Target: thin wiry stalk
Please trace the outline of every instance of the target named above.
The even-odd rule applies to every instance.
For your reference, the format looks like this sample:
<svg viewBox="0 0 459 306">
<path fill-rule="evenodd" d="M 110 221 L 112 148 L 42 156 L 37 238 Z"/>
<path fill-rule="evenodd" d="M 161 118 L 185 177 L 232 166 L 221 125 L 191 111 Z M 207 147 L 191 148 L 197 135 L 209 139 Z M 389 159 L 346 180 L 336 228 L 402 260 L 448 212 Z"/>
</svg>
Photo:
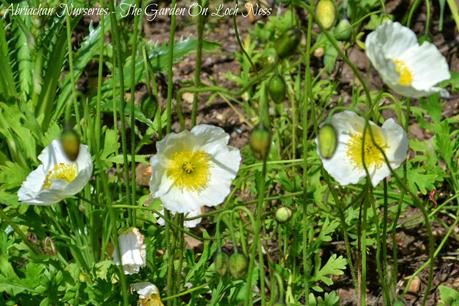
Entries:
<svg viewBox="0 0 459 306">
<path fill-rule="evenodd" d="M 131 76 L 130 99 L 130 111 L 131 121 L 130 123 L 131 133 L 130 132 L 131 139 L 131 196 L 130 201 L 131 205 L 135 205 L 136 201 L 136 162 L 135 158 L 136 154 L 135 133 L 136 128 L 135 123 L 135 94 L 136 80 L 135 76 L 136 70 L 137 44 L 137 39 L 139 35 L 140 17 L 137 13 L 134 18 L 134 29 L 132 46 L 131 61 Z M 132 217 L 132 224 L 136 224 L 136 211 L 134 210 L 131 215 Z M 140 4 L 140 0 L 137 0 L 135 4 L 137 8 L 141 9 Z"/>
<path fill-rule="evenodd" d="M 120 128 L 121 136 L 122 147 L 123 163 L 123 177 L 125 185 L 126 193 L 126 197 L 129 201 L 131 199 L 130 194 L 129 167 L 126 134 L 126 126 L 125 103 L 124 94 L 125 90 L 124 85 L 124 81 L 123 60 L 121 52 L 122 49 L 121 44 L 121 40 L 119 35 L 120 31 L 118 25 L 115 13 L 110 14 L 111 27 L 111 31 L 112 37 L 115 47 L 114 49 L 117 62 L 119 85 L 119 99 L 118 110 L 120 114 L 121 130 Z M 110 7 L 111 12 L 115 12 L 114 1 L 109 1 Z"/>
</svg>

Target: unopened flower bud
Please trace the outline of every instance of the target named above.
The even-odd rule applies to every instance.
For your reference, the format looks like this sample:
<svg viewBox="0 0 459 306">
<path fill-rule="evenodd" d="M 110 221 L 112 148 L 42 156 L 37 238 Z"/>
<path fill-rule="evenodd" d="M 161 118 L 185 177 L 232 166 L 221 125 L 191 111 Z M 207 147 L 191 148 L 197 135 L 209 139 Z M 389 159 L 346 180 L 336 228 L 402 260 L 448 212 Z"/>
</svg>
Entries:
<svg viewBox="0 0 459 306">
<path fill-rule="evenodd" d="M 325 124 L 319 129 L 318 142 L 319 152 L 322 158 L 326 159 L 330 159 L 334 154 L 336 150 L 337 146 L 337 134 L 335 128 L 330 124 Z"/>
<path fill-rule="evenodd" d="M 252 151 L 256 158 L 261 160 L 265 160 L 269 154 L 271 143 L 271 134 L 270 130 L 265 127 L 261 123 L 252 130 L 250 137 L 250 146 Z"/>
<path fill-rule="evenodd" d="M 352 32 L 352 26 L 348 20 L 348 19 L 343 18 L 345 19 L 341 19 L 335 29 L 334 33 L 335 38 L 340 41 L 344 41 L 348 40 L 351 36 Z"/>
<path fill-rule="evenodd" d="M 292 55 L 300 43 L 302 35 L 302 34 L 301 30 L 297 28 L 293 28 L 288 30 L 279 37 L 275 43 L 275 46 L 278 57 L 282 59 Z"/>
<path fill-rule="evenodd" d="M 316 8 L 316 17 L 321 26 L 326 30 L 330 29 L 334 24 L 335 22 L 336 14 L 336 10 L 334 2 L 330 0 L 320 0 L 317 5 Z"/>
<path fill-rule="evenodd" d="M 286 207 L 281 207 L 277 209 L 275 214 L 276 220 L 280 223 L 284 223 L 290 220 L 290 219 L 292 215 L 292 211 L 290 208 Z"/>
<path fill-rule="evenodd" d="M 62 149 L 64 153 L 69 160 L 74 161 L 76 160 L 79 154 L 80 144 L 80 139 L 78 135 L 74 130 L 70 128 L 66 128 L 61 135 L 60 141 L 61 143 Z"/>
<path fill-rule="evenodd" d="M 247 268 L 248 264 L 247 258 L 242 254 L 238 253 L 235 253 L 230 256 L 229 261 L 229 270 L 231 274 L 234 278 L 243 278 L 246 273 Z"/>
<path fill-rule="evenodd" d="M 280 74 L 276 73 L 271 77 L 271 78 L 269 82 L 268 91 L 272 100 L 277 104 L 283 102 L 285 98 L 287 87 L 285 82 L 283 78 Z"/>
</svg>

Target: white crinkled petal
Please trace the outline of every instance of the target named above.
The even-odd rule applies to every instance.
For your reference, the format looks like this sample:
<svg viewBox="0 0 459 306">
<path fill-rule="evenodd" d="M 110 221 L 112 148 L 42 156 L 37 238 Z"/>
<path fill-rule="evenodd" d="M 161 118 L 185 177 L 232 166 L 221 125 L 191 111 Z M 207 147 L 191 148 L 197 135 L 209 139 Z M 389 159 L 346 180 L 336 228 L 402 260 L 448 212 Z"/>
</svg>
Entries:
<svg viewBox="0 0 459 306">
<path fill-rule="evenodd" d="M 417 45 L 410 48 L 399 58 L 406 63 L 410 70 L 413 76 L 413 80 L 412 87 L 420 91 L 430 92 L 433 86 L 442 81 L 451 78 L 446 60 L 436 47 L 432 43 L 424 42 L 421 46 Z"/>
<path fill-rule="evenodd" d="M 200 224 L 202 220 L 202 218 L 197 218 L 195 219 L 189 220 L 185 220 L 183 226 L 189 228 L 193 228 Z M 189 218 L 199 216 L 201 213 L 201 209 L 199 209 L 185 214 L 185 218 Z M 157 223 L 162 226 L 166 225 L 165 224 L 165 220 L 161 217 L 159 216 L 157 220 Z M 162 215 L 164 214 L 164 209 L 159 213 Z"/>
<path fill-rule="evenodd" d="M 394 91 L 402 95 L 410 97 L 418 97 L 427 96 L 441 90 L 441 89 L 433 86 L 437 83 L 450 78 L 449 69 L 446 60 L 439 51 L 433 44 L 426 42 L 421 45 L 418 44 L 415 34 L 408 28 L 404 27 L 397 22 L 387 21 L 367 36 L 365 43 L 366 45 L 366 54 L 385 83 Z M 399 85 L 400 76 L 396 69 L 393 60 L 400 60 L 404 62 L 412 74 L 413 80 L 411 86 Z"/>
<path fill-rule="evenodd" d="M 80 145 L 80 149 L 79 154 L 75 162 L 78 168 L 78 174 L 76 178 L 71 182 L 67 184 L 63 191 L 66 196 L 70 196 L 80 192 L 88 182 L 92 174 L 93 166 L 92 160 L 87 145 Z"/>
<path fill-rule="evenodd" d="M 226 147 L 217 152 L 217 153 L 213 158 L 211 162 L 209 185 L 199 193 L 199 197 L 204 205 L 209 206 L 215 206 L 222 203 L 230 192 L 232 181 L 235 177 L 239 169 L 241 158 L 239 150 L 237 149 L 225 146 Z"/>
<path fill-rule="evenodd" d="M 120 260 L 118 251 L 116 248 L 113 257 L 113 261 L 118 265 L 122 263 L 124 273 L 128 275 L 138 273 L 140 270 L 140 268 L 146 266 L 146 251 L 144 243 L 144 237 L 137 228 L 131 228 L 131 229 L 120 235 L 118 239 L 119 247 L 121 254 L 121 263 Z"/>
<path fill-rule="evenodd" d="M 49 202 L 44 199 L 38 198 L 41 188 L 45 180 L 45 173 L 43 169 L 43 165 L 39 165 L 37 169 L 33 170 L 27 177 L 23 183 L 18 191 L 18 197 L 19 201 L 25 203 L 29 204 L 44 205 L 52 204 L 54 201 Z"/>
<path fill-rule="evenodd" d="M 411 47 L 417 45 L 417 39 L 415 33 L 410 29 L 401 25 L 399 22 L 386 21 L 381 25 L 373 32 L 369 34 L 367 39 L 374 39 L 381 45 L 382 51 L 387 58 L 396 58 Z"/>
<path fill-rule="evenodd" d="M 27 204 L 40 205 L 49 205 L 60 201 L 81 191 L 89 180 L 92 174 L 92 160 L 86 145 L 80 145 L 80 152 L 76 161 L 70 161 L 65 155 L 58 140 L 53 140 L 40 154 L 38 158 L 42 163 L 35 170 L 31 172 L 23 183 L 18 191 L 18 197 L 19 201 Z M 51 187 L 47 189 L 42 189 L 47 174 L 57 163 L 72 164 L 77 164 L 78 173 L 75 179 L 70 183 L 60 180 L 54 180 Z"/>
<path fill-rule="evenodd" d="M 347 140 L 350 138 L 342 135 L 341 138 L 338 142 L 338 145 L 335 154 L 329 159 L 322 159 L 323 167 L 340 185 L 357 184 L 360 180 L 366 176 L 364 169 L 357 168 L 352 162 L 347 153 Z"/>
<path fill-rule="evenodd" d="M 157 287 L 153 284 L 148 282 L 140 282 L 132 284 L 131 285 L 131 290 L 137 292 L 137 295 L 138 293 L 140 299 L 146 299 L 155 294 L 159 296 L 159 291 Z"/>
<path fill-rule="evenodd" d="M 228 144 L 229 140 L 229 136 L 222 128 L 211 125 L 203 124 L 192 127 L 191 133 L 199 140 L 200 149 L 210 154 L 210 155 L 214 155 L 220 148 L 224 147 Z"/>
<path fill-rule="evenodd" d="M 209 125 L 197 125 L 189 132 L 185 131 L 178 134 L 173 133 L 165 137 L 162 141 L 157 144 L 158 153 L 151 158 L 152 172 L 153 172 L 150 183 L 150 189 L 154 197 L 160 198 L 164 208 L 169 210 L 174 213 L 192 213 L 200 210 L 201 207 L 206 205 L 211 206 L 217 205 L 224 201 L 229 192 L 231 183 L 238 171 L 241 159 L 239 150 L 228 146 L 229 136 L 223 129 Z M 175 186 L 175 182 L 168 176 L 167 169 L 174 153 L 188 151 L 194 152 L 201 151 L 206 153 L 210 156 L 209 173 L 208 181 L 206 186 L 197 190 L 190 189 Z"/>
<path fill-rule="evenodd" d="M 196 146 L 197 140 L 191 132 L 185 130 L 179 133 L 171 133 L 161 140 L 157 142 L 156 146 L 158 154 L 162 154 L 165 156 L 169 156 L 178 151 L 184 151 L 193 150 Z"/>
<path fill-rule="evenodd" d="M 345 111 L 334 114 L 331 120 L 331 124 L 336 130 L 338 142 L 336 150 L 333 156 L 329 159 L 321 158 L 324 168 L 336 181 L 342 185 L 354 184 L 357 183 L 366 176 L 364 169 L 357 168 L 349 157 L 348 154 L 348 143 L 352 134 L 357 133 L 362 133 L 365 123 L 363 118 L 351 111 Z"/>
<path fill-rule="evenodd" d="M 160 198 L 164 207 L 174 213 L 189 213 L 198 209 L 203 206 L 202 202 L 197 193 L 181 188 L 177 188 L 173 186 L 167 190 L 163 194 L 162 192 Z"/>
<path fill-rule="evenodd" d="M 385 154 L 389 162 L 392 169 L 395 170 L 405 161 L 408 149 L 408 139 L 406 133 L 401 126 L 399 126 L 392 118 L 387 120 L 386 120 L 382 127 L 382 132 L 388 146 L 385 150 Z M 385 162 L 382 166 L 374 170 L 371 176 L 372 185 L 375 186 L 379 184 L 382 180 L 391 174 L 390 169 Z"/>
<path fill-rule="evenodd" d="M 71 162 L 66 156 L 64 153 L 60 143 L 59 140 L 53 140 L 47 147 L 43 149 L 43 150 L 38 157 L 38 158 L 42 163 L 46 172 L 50 169 L 56 164 L 60 163 L 64 163 L 66 164 Z"/>
</svg>

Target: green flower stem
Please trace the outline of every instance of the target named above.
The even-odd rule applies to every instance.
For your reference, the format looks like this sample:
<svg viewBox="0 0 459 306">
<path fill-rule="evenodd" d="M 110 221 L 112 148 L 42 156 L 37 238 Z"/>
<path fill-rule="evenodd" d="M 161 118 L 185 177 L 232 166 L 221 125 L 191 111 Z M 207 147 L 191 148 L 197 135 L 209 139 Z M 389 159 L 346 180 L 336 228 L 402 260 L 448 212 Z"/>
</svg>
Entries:
<svg viewBox="0 0 459 306">
<path fill-rule="evenodd" d="M 102 13 L 100 22 L 101 26 L 100 43 L 98 73 L 97 88 L 96 111 L 95 125 L 94 130 L 95 144 L 95 148 L 94 150 L 97 159 L 100 155 L 101 129 L 102 122 L 101 121 L 101 112 L 102 88 L 103 70 L 104 48 L 105 44 L 104 40 L 105 36 L 105 17 Z"/>
<path fill-rule="evenodd" d="M 382 265 L 383 281 L 386 288 L 387 293 L 389 294 L 387 302 L 391 305 L 393 302 L 393 298 L 392 300 L 393 295 L 390 291 L 390 286 L 389 288 L 390 280 L 385 277 L 389 276 L 389 272 L 387 268 L 389 266 L 388 262 L 387 251 L 387 234 L 388 214 L 388 192 L 387 179 L 384 177 L 383 184 L 384 201 L 383 206 L 383 217 L 382 242 Z"/>
<path fill-rule="evenodd" d="M 131 199 L 130 194 L 129 168 L 129 164 L 127 155 L 128 151 L 127 149 L 126 130 L 125 131 L 126 125 L 125 104 L 124 95 L 125 91 L 124 86 L 124 80 L 123 63 L 124 63 L 121 52 L 122 49 L 121 44 L 121 40 L 119 35 L 120 31 L 115 13 L 114 0 L 110 0 L 109 3 L 109 7 L 112 14 L 110 14 L 111 30 L 112 37 L 114 44 L 114 50 L 117 62 L 119 85 L 119 100 L 118 111 L 120 112 L 121 130 L 120 128 L 121 136 L 122 147 L 123 157 L 123 177 L 125 184 L 126 196 L 129 201 Z"/>
<path fill-rule="evenodd" d="M 168 48 L 169 48 L 168 52 L 169 58 L 168 56 L 167 79 L 167 100 L 166 104 L 167 124 L 167 134 L 171 133 L 172 121 L 172 111 L 173 85 L 173 70 L 174 48 L 175 42 L 176 20 L 176 15 L 172 13 L 171 17 L 169 33 L 169 43 Z M 171 7 L 175 7 L 176 4 L 176 0 L 171 0 Z M 181 96 L 178 93 L 177 97 Z"/>
<path fill-rule="evenodd" d="M 256 210 L 254 234 L 254 241 L 255 239 L 254 247 L 256 246 L 258 250 L 259 263 L 260 277 L 260 284 L 261 304 L 262 306 L 266 305 L 265 288 L 265 281 L 264 260 L 262 248 L 262 238 L 260 234 L 262 230 L 263 222 L 262 218 L 263 214 L 263 207 L 265 199 L 264 200 L 266 189 L 266 176 L 267 168 L 266 161 L 265 159 L 262 170 L 261 181 L 259 182 L 258 199 Z M 247 290 L 251 291 L 251 287 Z M 251 275 L 248 277 L 252 277 Z"/>
<path fill-rule="evenodd" d="M 382 247 L 381 236 L 381 232 L 379 218 L 379 212 L 377 208 L 376 209 L 375 199 L 371 198 L 370 200 L 373 213 L 375 219 L 376 235 L 376 260 L 377 272 L 379 277 L 379 281 L 382 287 L 383 295 L 383 299 L 384 305 L 389 305 L 389 295 L 387 289 L 387 285 L 385 279 L 385 275 L 383 272 L 383 266 L 381 263 L 381 255 Z"/>
<path fill-rule="evenodd" d="M 198 88 L 201 86 L 201 78 L 202 58 L 203 36 L 203 31 L 204 29 L 206 16 L 203 14 L 199 14 L 197 18 L 198 18 L 197 27 L 198 36 L 198 40 L 196 50 L 196 58 L 194 80 L 194 86 Z M 191 118 L 192 126 L 196 125 L 197 112 L 199 99 L 198 94 L 193 95 L 192 113 Z M 203 8 L 207 7 L 207 0 L 198 0 L 198 4 Z"/>
<path fill-rule="evenodd" d="M 134 30 L 132 39 L 131 68 L 130 105 L 130 114 L 131 120 L 130 125 L 131 131 L 130 135 L 131 147 L 131 192 L 130 191 L 131 197 L 129 198 L 131 206 L 136 204 L 136 162 L 135 158 L 136 154 L 135 135 L 135 94 L 136 80 L 135 75 L 136 71 L 135 67 L 137 52 L 137 46 L 138 44 L 137 39 L 139 35 L 140 19 L 141 21 L 140 14 L 135 14 L 134 21 Z M 136 210 L 133 210 L 131 214 L 131 224 L 134 225 L 136 224 Z M 140 0 L 136 0 L 135 7 L 141 9 L 141 5 Z M 127 164 L 124 165 L 127 167 Z"/>
<path fill-rule="evenodd" d="M 308 250 L 309 247 L 308 236 L 307 208 L 308 204 L 308 171 L 309 167 L 308 156 L 308 117 L 309 107 L 311 107 L 312 118 L 315 118 L 314 103 L 312 89 L 311 64 L 311 52 L 312 30 L 312 25 L 313 21 L 312 18 L 308 18 L 306 38 L 305 76 L 305 99 L 303 102 L 303 111 L 301 119 L 302 125 L 302 144 L 303 150 L 302 154 L 303 160 L 303 171 L 302 175 L 303 191 L 303 203 L 302 207 L 303 217 L 302 239 L 303 247 L 302 257 L 303 261 L 303 280 L 305 305 L 309 306 L 310 276 L 311 270 L 309 265 Z"/>
<path fill-rule="evenodd" d="M 72 28 L 71 24 L 70 15 L 66 13 L 66 21 L 67 41 L 68 53 L 69 71 L 72 85 L 71 88 L 71 98 L 68 102 L 69 104 L 73 102 L 75 112 L 76 120 L 76 130 L 81 134 L 80 127 L 80 116 L 78 108 L 76 89 L 76 85 L 74 77 L 73 60 L 72 42 L 71 40 L 72 36 L 71 32 Z M 67 120 L 71 119 L 66 116 L 66 124 L 69 124 Z M 69 4 L 69 1 L 66 3 Z"/>
<path fill-rule="evenodd" d="M 171 133 L 172 125 L 172 106 L 173 90 L 174 86 L 173 81 L 173 65 L 175 41 L 176 21 L 176 15 L 172 14 L 170 18 L 169 41 L 168 47 L 167 72 L 167 90 L 166 113 L 167 120 L 166 131 L 167 134 Z M 167 246 L 167 268 L 167 291 L 168 295 L 175 295 L 175 284 L 174 279 L 175 269 L 174 265 L 177 241 L 177 232 L 172 229 L 171 223 L 167 222 L 166 232 Z M 177 227 L 182 227 L 182 225 L 177 224 L 177 214 L 172 223 Z M 176 0 L 171 0 L 171 7 L 176 7 Z M 171 301 L 168 301 L 168 305 L 174 305 L 176 300 L 172 299 Z M 171 214 L 166 210 L 165 216 L 171 219 Z M 177 104 L 179 109 L 182 107 Z M 182 273 L 179 270 L 178 273 Z"/>
</svg>

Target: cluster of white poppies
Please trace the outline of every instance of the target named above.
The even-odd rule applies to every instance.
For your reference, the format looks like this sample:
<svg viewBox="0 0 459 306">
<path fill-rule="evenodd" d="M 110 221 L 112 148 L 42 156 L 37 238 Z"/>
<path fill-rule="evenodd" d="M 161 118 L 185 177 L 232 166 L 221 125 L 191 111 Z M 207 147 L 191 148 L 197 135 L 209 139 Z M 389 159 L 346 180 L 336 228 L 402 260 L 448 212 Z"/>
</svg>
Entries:
<svg viewBox="0 0 459 306">
<path fill-rule="evenodd" d="M 365 119 L 350 111 L 344 111 L 333 115 L 329 121 L 325 122 L 322 126 L 327 133 L 331 126 L 333 136 L 325 138 L 320 133 L 317 139 L 318 149 L 324 168 L 341 185 L 353 184 L 357 183 L 368 175 L 373 186 L 391 174 L 391 170 L 398 168 L 406 158 L 408 147 L 408 139 L 405 131 L 392 119 L 386 120 L 381 128 L 371 121 L 366 124 Z M 387 21 L 366 37 L 366 53 L 371 62 L 386 84 L 397 93 L 409 97 L 422 97 L 441 91 L 436 84 L 451 77 L 446 60 L 432 43 L 425 42 L 419 45 L 415 33 L 397 22 Z M 327 148 L 328 152 L 320 152 L 322 148 Z M 334 153 L 328 155 L 330 149 Z"/>
<path fill-rule="evenodd" d="M 229 194 L 231 185 L 239 169 L 241 158 L 239 150 L 228 145 L 229 136 L 223 129 L 210 125 L 197 125 L 190 131 L 170 134 L 156 144 L 157 152 L 151 159 L 152 174 L 150 182 L 151 197 L 160 199 L 164 208 L 173 214 L 182 213 L 195 219 L 185 222 L 184 226 L 195 227 L 200 221 L 201 209 L 205 206 L 215 206 L 221 204 Z M 344 111 L 333 115 L 330 121 L 324 124 L 330 132 L 333 148 L 328 147 L 326 155 L 320 151 L 322 138 L 318 137 L 317 142 L 323 165 L 327 172 L 342 185 L 355 184 L 368 175 L 374 187 L 404 162 L 408 148 L 408 140 L 405 131 L 392 119 L 387 120 L 381 128 L 372 122 L 366 123 L 364 119 L 352 111 Z M 388 86 L 402 95 L 413 97 L 425 96 L 440 90 L 435 85 L 439 82 L 450 78 L 448 67 L 445 59 L 431 43 L 418 44 L 414 33 L 398 23 L 387 21 L 366 38 L 367 55 Z M 19 201 L 27 204 L 46 205 L 56 203 L 81 191 L 90 179 L 92 172 L 92 161 L 87 146 L 80 144 L 77 158 L 69 158 L 59 140 L 55 140 L 42 151 L 38 158 L 41 162 L 38 168 L 31 172 L 18 191 Z M 136 274 L 146 265 L 146 250 L 143 236 L 137 228 L 130 228 L 119 235 L 118 246 L 114 253 L 113 262 L 121 265 L 125 274 Z M 132 290 L 137 291 L 143 301 L 156 301 L 157 305 L 162 305 L 157 287 L 150 283 L 138 283 L 132 285 Z M 159 219 L 158 224 L 164 224 L 164 220 Z"/>
</svg>

